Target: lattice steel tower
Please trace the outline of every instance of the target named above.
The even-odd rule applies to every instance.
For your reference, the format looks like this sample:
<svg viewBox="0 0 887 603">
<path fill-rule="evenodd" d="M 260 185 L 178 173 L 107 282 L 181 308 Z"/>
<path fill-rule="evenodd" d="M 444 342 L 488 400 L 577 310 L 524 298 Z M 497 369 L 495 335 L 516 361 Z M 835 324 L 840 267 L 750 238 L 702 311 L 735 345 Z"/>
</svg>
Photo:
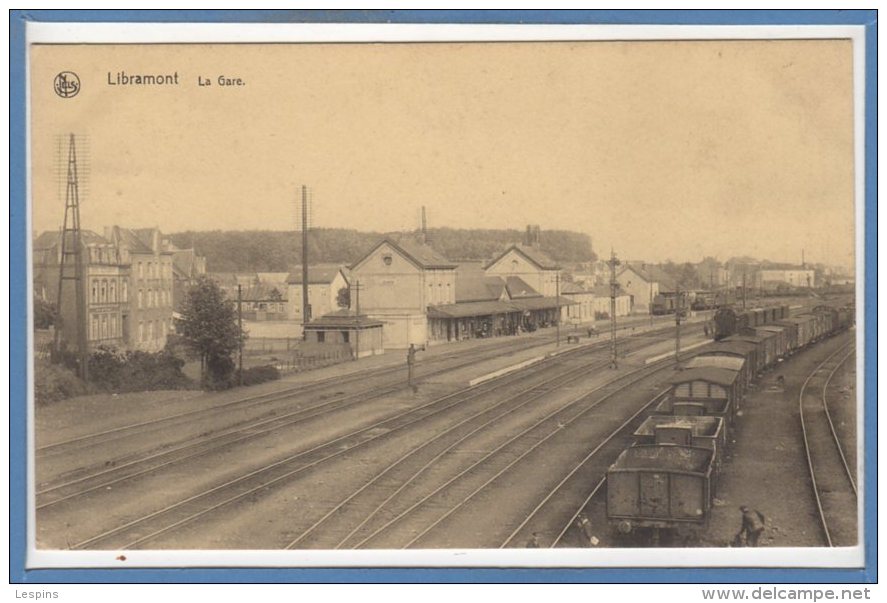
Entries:
<svg viewBox="0 0 887 603">
<path fill-rule="evenodd" d="M 78 362 L 78 374 L 83 380 L 88 380 L 88 358 L 87 319 L 84 274 L 84 266 L 82 250 L 79 204 L 79 187 L 75 135 L 70 133 L 67 167 L 67 184 L 65 196 L 65 212 L 60 244 L 61 248 L 59 259 L 59 277 L 57 297 L 57 315 L 61 317 L 63 305 L 66 301 L 65 281 L 74 281 L 74 325 L 67 325 L 69 334 L 76 331 L 76 339 Z M 58 363 L 62 360 L 62 326 L 56 324 L 53 349 Z"/>
</svg>

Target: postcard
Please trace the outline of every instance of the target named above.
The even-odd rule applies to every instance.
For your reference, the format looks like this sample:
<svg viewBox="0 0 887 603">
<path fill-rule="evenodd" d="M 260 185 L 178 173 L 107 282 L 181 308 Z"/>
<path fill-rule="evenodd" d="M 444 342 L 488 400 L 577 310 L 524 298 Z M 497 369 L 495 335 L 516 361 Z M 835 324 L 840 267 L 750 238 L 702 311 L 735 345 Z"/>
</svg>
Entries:
<svg viewBox="0 0 887 603">
<path fill-rule="evenodd" d="M 863 41 L 861 27 L 652 27 L 568 25 L 72 24 L 32 23 L 28 25 L 29 399 L 28 567 L 860 567 L 864 566 L 863 248 Z"/>
</svg>

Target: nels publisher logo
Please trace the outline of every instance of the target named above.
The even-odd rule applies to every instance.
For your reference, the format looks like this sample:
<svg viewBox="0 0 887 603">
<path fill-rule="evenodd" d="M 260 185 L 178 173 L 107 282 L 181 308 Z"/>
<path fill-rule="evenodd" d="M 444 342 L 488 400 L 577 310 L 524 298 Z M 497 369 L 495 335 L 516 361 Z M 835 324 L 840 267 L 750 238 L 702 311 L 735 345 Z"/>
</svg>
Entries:
<svg viewBox="0 0 887 603">
<path fill-rule="evenodd" d="M 66 98 L 71 98 L 75 96 L 79 93 L 81 85 L 79 77 L 75 73 L 68 71 L 62 71 L 54 78 L 54 90 L 59 97 Z"/>
</svg>

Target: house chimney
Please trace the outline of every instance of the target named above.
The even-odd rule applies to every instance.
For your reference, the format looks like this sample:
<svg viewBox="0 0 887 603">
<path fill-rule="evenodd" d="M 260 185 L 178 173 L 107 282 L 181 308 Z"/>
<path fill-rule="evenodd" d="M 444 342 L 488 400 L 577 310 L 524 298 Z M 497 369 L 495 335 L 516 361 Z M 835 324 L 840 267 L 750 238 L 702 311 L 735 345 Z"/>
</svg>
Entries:
<svg viewBox="0 0 887 603">
<path fill-rule="evenodd" d="M 428 244 L 427 226 L 426 215 L 426 207 L 423 205 L 421 208 L 421 243 Z"/>
</svg>

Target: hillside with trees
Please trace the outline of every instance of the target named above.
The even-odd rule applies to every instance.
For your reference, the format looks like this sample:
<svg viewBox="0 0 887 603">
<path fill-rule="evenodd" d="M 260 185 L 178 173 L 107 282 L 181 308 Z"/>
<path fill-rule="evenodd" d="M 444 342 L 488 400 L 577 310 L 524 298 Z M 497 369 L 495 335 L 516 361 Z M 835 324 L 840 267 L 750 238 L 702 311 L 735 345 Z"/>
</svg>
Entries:
<svg viewBox="0 0 887 603">
<path fill-rule="evenodd" d="M 301 233 L 288 231 L 187 231 L 170 235 L 172 242 L 181 249 L 193 248 L 207 259 L 207 270 L 211 272 L 286 272 L 301 262 Z M 455 260 L 477 260 L 490 259 L 510 244 L 523 242 L 524 232 L 520 230 L 470 229 L 433 228 L 428 230 L 429 244 L 448 258 Z M 349 264 L 357 260 L 386 234 L 375 232 L 364 232 L 347 229 L 316 229 L 309 232 L 308 253 L 311 263 L 330 263 Z M 596 259 L 589 236 L 578 232 L 552 230 L 541 232 L 540 248 L 557 261 L 567 263 L 591 262 Z"/>
</svg>

